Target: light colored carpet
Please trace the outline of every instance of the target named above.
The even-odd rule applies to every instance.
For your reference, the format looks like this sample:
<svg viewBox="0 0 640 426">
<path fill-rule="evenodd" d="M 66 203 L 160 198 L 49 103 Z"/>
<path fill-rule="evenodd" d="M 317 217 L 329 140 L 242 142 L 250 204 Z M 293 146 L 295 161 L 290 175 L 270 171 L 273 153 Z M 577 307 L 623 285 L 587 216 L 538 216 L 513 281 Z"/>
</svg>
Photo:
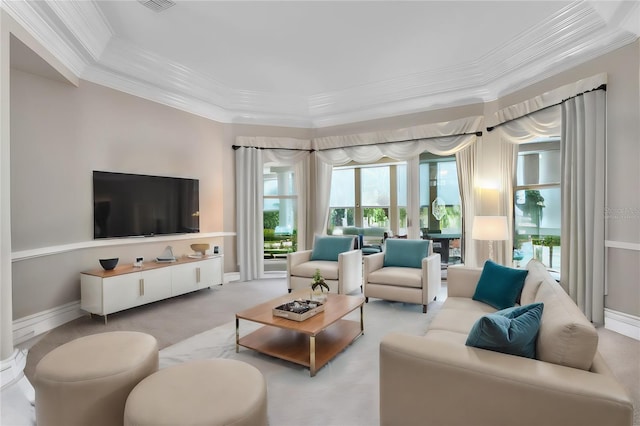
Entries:
<svg viewBox="0 0 640 426">
<path fill-rule="evenodd" d="M 246 362 L 258 368 L 264 374 L 267 384 L 269 418 L 270 424 L 287 426 L 304 425 L 340 426 L 373 425 L 379 424 L 378 348 L 382 336 L 392 331 L 401 331 L 414 334 L 424 334 L 428 324 L 442 303 L 437 301 L 429 305 L 429 311 L 425 316 L 421 306 L 372 300 L 364 308 L 365 333 L 339 354 L 311 378 L 307 368 L 271 357 L 240 347 L 239 353 L 235 353 L 235 322 L 230 322 L 192 337 L 160 351 L 160 368 L 196 359 L 217 358 L 229 358 Z M 246 335 L 261 325 L 240 320 L 240 336 Z M 359 310 L 345 318 L 359 321 Z"/>
<path fill-rule="evenodd" d="M 135 330 L 150 333 L 158 339 L 162 365 L 166 366 L 183 360 L 214 356 L 240 359 L 258 367 L 267 378 L 269 397 L 269 417 L 273 426 L 310 424 L 337 425 L 378 425 L 378 346 L 380 339 L 387 331 L 398 330 L 422 335 L 431 317 L 437 312 L 440 304 L 446 297 L 446 286 L 427 315 L 421 314 L 421 306 L 372 300 L 365 307 L 365 334 L 311 378 L 308 369 L 242 348 L 239 354 L 235 354 L 234 314 L 239 311 L 286 293 L 286 281 L 284 277 L 274 277 L 269 279 L 246 282 L 235 282 L 110 315 L 107 326 L 100 320 L 83 316 L 19 346 L 30 348 L 24 373 L 30 380 L 38 361 L 52 349 L 80 336 L 114 330 Z M 634 425 L 640 425 L 640 342 L 603 328 L 598 328 L 600 352 L 624 387 L 629 390 L 634 401 L 635 411 Z M 0 425 L 18 426 L 35 424 L 33 407 L 20 408 L 3 390 Z M 7 422 L 5 415 L 12 410 L 17 412 L 18 421 Z M 251 328 L 250 323 L 242 321 L 241 334 L 248 333 Z"/>
</svg>

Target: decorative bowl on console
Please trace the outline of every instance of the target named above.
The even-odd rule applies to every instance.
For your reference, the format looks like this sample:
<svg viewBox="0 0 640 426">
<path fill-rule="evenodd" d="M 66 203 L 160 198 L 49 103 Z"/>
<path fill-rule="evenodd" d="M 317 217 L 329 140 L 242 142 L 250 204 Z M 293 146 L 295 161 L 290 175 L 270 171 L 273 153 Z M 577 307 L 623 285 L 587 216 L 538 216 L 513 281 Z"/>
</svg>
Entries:
<svg viewBox="0 0 640 426">
<path fill-rule="evenodd" d="M 118 264 L 119 258 L 111 258 L 109 259 L 99 259 L 99 262 L 103 269 L 108 270 L 113 270 L 116 266 Z"/>
<path fill-rule="evenodd" d="M 195 252 L 202 255 L 203 256 L 205 255 L 207 250 L 209 250 L 210 246 L 210 244 L 206 243 L 199 243 L 195 244 L 191 244 L 191 249 Z"/>
</svg>

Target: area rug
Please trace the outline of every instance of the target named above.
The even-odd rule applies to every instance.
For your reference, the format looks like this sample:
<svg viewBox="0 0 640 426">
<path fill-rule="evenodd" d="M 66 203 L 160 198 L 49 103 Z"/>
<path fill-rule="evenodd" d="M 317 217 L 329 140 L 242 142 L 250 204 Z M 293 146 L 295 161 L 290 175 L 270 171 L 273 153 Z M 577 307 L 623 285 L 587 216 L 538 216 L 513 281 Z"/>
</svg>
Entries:
<svg viewBox="0 0 640 426">
<path fill-rule="evenodd" d="M 371 300 L 364 307 L 364 333 L 335 358 L 317 372 L 316 376 L 310 378 L 309 369 L 296 364 L 281 360 L 241 347 L 239 353 L 235 353 L 235 321 L 230 322 L 194 336 L 160 351 L 160 369 L 194 359 L 227 358 L 247 362 L 260 370 L 266 379 L 268 398 L 268 413 L 270 426 L 291 426 L 310 425 L 333 426 L 379 425 L 379 344 L 382 337 L 389 332 L 398 331 L 418 335 L 424 334 L 431 319 L 439 309 L 442 302 L 431 302 L 428 314 L 422 314 L 422 306 L 377 300 Z M 256 329 L 260 325 L 240 320 L 240 336 L 244 335 Z M 359 311 L 349 314 L 348 319 L 359 320 Z"/>
</svg>

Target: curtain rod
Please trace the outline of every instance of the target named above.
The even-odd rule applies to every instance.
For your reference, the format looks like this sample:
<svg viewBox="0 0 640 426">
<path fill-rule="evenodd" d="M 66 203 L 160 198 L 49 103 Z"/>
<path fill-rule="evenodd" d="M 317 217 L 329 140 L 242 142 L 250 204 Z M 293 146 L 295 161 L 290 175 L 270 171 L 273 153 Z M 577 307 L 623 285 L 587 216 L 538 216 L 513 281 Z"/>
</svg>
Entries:
<svg viewBox="0 0 640 426">
<path fill-rule="evenodd" d="M 530 115 L 535 113 L 541 111 L 560 105 L 565 102 L 571 99 L 581 96 L 585 94 L 593 91 L 602 90 L 606 91 L 606 84 L 603 84 L 593 89 L 587 90 L 583 92 L 562 100 L 560 102 L 544 107 L 532 112 L 523 115 L 516 118 L 510 119 L 485 129 L 489 132 L 493 131 L 496 128 L 502 126 L 502 125 L 519 119 Z"/>
<path fill-rule="evenodd" d="M 410 142 L 422 140 L 426 140 L 444 138 L 455 137 L 459 136 L 474 135 L 480 138 L 484 133 L 481 131 L 477 131 L 475 132 L 471 132 L 455 134 L 451 135 L 435 136 L 418 138 L 395 141 L 380 142 L 373 144 L 363 144 L 351 145 L 346 147 L 326 148 L 317 150 L 313 149 L 287 148 L 276 148 L 262 147 L 244 146 L 232 145 L 232 149 L 236 150 L 240 148 L 271 149 L 279 149 L 301 151 L 315 152 L 316 151 L 324 151 L 336 149 L 340 149 L 353 147 L 381 145 L 386 144 L 395 143 Z"/>
</svg>

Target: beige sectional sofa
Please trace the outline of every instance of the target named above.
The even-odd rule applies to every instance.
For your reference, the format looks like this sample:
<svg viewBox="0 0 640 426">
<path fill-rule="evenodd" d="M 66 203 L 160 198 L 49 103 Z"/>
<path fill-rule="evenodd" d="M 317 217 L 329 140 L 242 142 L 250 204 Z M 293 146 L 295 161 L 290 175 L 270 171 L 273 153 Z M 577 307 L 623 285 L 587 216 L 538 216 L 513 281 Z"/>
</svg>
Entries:
<svg viewBox="0 0 640 426">
<path fill-rule="evenodd" d="M 536 425 L 554 426 L 587 425 L 630 426 L 633 421 L 633 407 L 629 394 L 617 381 L 597 351 L 598 333 L 562 288 L 549 274 L 541 263 L 534 260 L 527 265 L 528 272 L 521 295 L 521 305 L 542 301 L 544 306 L 537 339 L 535 359 L 528 358 L 466 346 L 467 337 L 474 323 L 482 316 L 497 311 L 490 306 L 472 299 L 482 270 L 458 265 L 448 268 L 448 298 L 431 323 L 425 337 L 392 332 L 383 338 L 380 345 L 380 411 L 381 425 L 462 425 L 469 426 L 492 425 Z"/>
</svg>

